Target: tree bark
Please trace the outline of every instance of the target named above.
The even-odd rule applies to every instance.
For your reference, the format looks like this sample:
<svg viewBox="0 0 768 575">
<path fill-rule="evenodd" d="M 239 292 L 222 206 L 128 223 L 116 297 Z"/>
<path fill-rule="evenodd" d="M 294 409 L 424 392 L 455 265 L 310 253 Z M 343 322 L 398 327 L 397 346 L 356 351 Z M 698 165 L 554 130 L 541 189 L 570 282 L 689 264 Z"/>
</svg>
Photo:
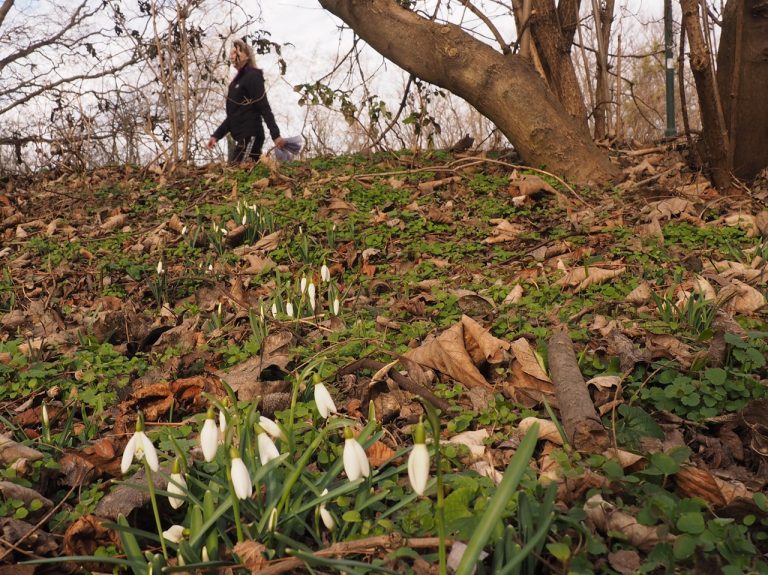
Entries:
<svg viewBox="0 0 768 575">
<path fill-rule="evenodd" d="M 542 166 L 580 184 L 605 184 L 618 178 L 619 170 L 593 142 L 587 130 L 567 114 L 562 106 L 528 62 L 516 55 L 505 56 L 465 32 L 458 26 L 432 22 L 400 6 L 396 0 L 319 0 L 320 4 L 352 27 L 359 36 L 380 53 L 407 71 L 429 82 L 442 87 L 463 98 L 498 126 L 528 164 Z"/>
<path fill-rule="evenodd" d="M 723 25 L 717 61 L 718 65 L 717 78 L 724 119 L 729 135 L 729 160 L 735 175 L 750 182 L 768 163 L 768 107 L 765 103 L 765 96 L 768 92 L 768 0 L 728 0 L 723 16 Z"/>
<path fill-rule="evenodd" d="M 571 49 L 578 19 L 578 0 L 562 0 L 556 10 L 554 0 L 534 0 L 533 5 L 536 14 L 532 17 L 531 32 L 549 84 L 570 116 L 587 128 L 587 112 L 581 90 L 571 56 Z"/>
<path fill-rule="evenodd" d="M 702 122 L 702 132 L 706 150 L 706 159 L 709 165 L 712 182 L 718 189 L 725 190 L 731 187 L 732 181 L 730 165 L 728 161 L 729 140 L 722 110 L 720 106 L 711 58 L 703 36 L 699 14 L 699 0 L 681 0 L 683 15 L 683 21 L 690 47 L 689 60 L 697 91 Z"/>
<path fill-rule="evenodd" d="M 585 382 L 579 369 L 572 342 L 566 330 L 562 328 L 558 328 L 548 342 L 548 360 L 552 380 L 555 386 L 555 393 L 560 411 L 562 423 L 566 436 L 576 450 L 593 453 L 602 453 L 609 445 L 608 435 L 595 409 Z"/>
</svg>

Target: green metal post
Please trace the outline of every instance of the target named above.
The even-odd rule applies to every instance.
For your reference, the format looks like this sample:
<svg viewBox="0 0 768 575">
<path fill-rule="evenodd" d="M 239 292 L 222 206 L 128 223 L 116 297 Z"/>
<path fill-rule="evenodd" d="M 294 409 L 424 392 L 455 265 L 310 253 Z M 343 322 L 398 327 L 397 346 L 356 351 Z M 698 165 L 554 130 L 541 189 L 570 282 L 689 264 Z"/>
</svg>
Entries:
<svg viewBox="0 0 768 575">
<path fill-rule="evenodd" d="M 676 122 L 675 117 L 675 64 L 673 51 L 674 47 L 672 11 L 672 0 L 664 0 L 664 19 L 665 41 L 665 62 L 666 84 L 666 127 L 665 136 L 669 138 L 677 136 Z"/>
</svg>

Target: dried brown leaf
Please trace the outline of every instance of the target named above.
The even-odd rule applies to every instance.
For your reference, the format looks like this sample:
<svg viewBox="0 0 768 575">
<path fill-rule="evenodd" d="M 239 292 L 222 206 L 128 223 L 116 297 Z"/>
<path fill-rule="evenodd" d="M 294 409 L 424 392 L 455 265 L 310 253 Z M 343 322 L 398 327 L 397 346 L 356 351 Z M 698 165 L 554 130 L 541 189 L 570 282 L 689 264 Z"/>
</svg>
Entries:
<svg viewBox="0 0 768 575">
<path fill-rule="evenodd" d="M 241 564 L 253 574 L 257 573 L 267 566 L 269 562 L 264 555 L 267 550 L 266 546 L 259 542 L 252 540 L 246 540 L 236 544 L 232 550 L 240 560 Z"/>
</svg>

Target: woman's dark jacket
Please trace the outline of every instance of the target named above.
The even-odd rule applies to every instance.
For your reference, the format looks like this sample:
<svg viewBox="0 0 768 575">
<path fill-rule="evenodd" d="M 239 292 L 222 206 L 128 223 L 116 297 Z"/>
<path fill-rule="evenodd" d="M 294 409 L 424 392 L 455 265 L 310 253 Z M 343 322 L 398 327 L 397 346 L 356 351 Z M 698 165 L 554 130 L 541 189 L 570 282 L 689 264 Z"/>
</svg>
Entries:
<svg viewBox="0 0 768 575">
<path fill-rule="evenodd" d="M 265 137 L 262 119 L 266 122 L 273 140 L 280 137 L 280 132 L 269 104 L 266 94 L 263 71 L 247 65 L 240 69 L 229 86 L 226 103 L 226 118 L 212 135 L 219 141 L 229 132 L 237 143 L 246 139 L 255 136 L 258 143 L 263 144 Z"/>
</svg>

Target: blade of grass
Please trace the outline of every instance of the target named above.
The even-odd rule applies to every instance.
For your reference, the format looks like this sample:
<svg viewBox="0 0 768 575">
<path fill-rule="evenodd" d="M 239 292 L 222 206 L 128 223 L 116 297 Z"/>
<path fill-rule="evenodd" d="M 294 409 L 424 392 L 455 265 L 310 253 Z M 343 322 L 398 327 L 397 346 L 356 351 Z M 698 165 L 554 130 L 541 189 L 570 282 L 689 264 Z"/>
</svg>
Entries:
<svg viewBox="0 0 768 575">
<path fill-rule="evenodd" d="M 456 571 L 456 575 L 471 575 L 482 551 L 489 539 L 495 526 L 501 518 L 507 502 L 513 495 L 524 473 L 528 468 L 528 464 L 536 445 L 538 437 L 538 424 L 534 424 L 527 432 L 515 454 L 512 458 L 497 489 L 480 521 L 474 534 L 469 541 Z"/>
</svg>

